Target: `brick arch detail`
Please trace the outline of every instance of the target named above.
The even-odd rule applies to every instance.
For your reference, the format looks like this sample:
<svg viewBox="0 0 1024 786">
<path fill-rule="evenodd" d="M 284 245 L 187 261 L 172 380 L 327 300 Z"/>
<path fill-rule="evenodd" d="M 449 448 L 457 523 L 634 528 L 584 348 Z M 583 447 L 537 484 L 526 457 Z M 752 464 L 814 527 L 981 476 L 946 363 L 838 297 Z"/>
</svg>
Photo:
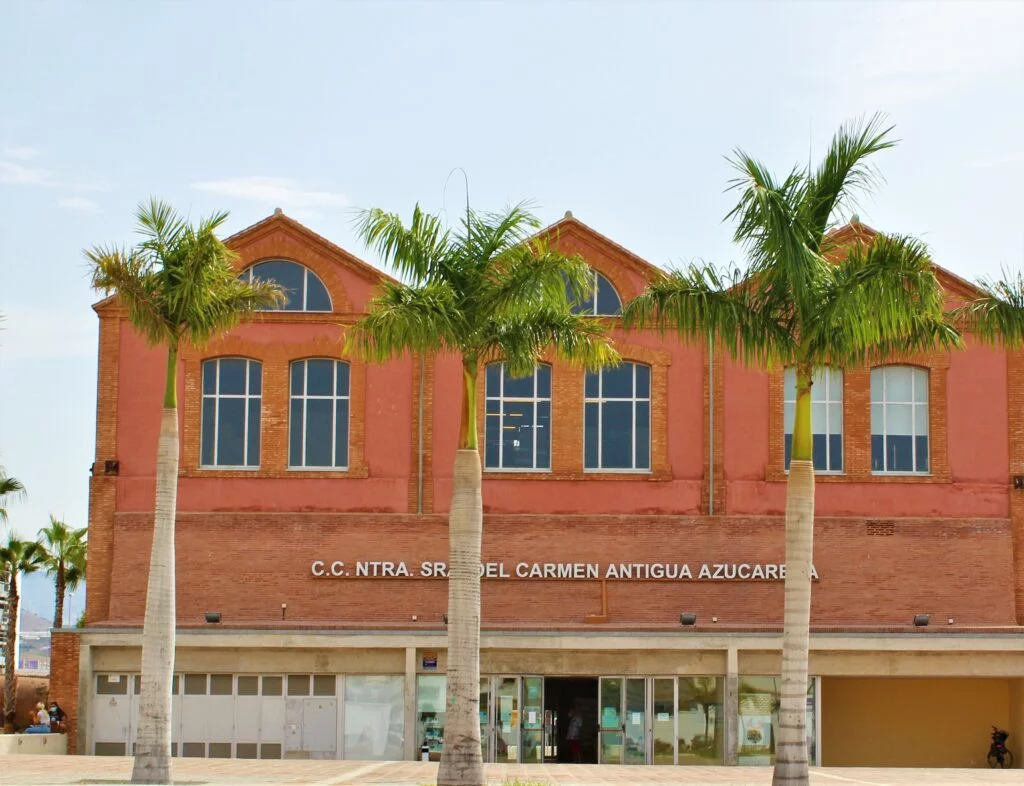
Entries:
<svg viewBox="0 0 1024 786">
<path fill-rule="evenodd" d="M 321 335 L 303 342 L 290 343 L 278 342 L 264 343 L 251 341 L 237 335 L 229 335 L 201 350 L 191 347 L 182 352 L 184 388 L 180 475 L 192 477 L 254 477 L 359 478 L 368 476 L 365 454 L 366 363 L 344 354 L 339 329 L 339 339 L 332 339 Z M 254 470 L 200 469 L 201 405 L 201 374 L 203 361 L 220 357 L 245 357 L 263 363 L 263 392 L 261 406 L 261 449 L 260 466 Z M 290 402 L 289 374 L 291 361 L 312 358 L 343 360 L 350 365 L 349 466 L 348 470 L 295 470 L 288 467 L 289 408 Z"/>
</svg>

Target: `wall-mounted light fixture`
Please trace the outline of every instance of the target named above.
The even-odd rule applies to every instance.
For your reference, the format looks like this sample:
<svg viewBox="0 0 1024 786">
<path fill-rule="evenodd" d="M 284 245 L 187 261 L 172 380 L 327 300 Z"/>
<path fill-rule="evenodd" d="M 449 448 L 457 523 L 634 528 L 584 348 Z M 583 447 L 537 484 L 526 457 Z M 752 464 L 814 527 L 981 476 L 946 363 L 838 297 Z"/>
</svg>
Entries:
<svg viewBox="0 0 1024 786">
<path fill-rule="evenodd" d="M 206 623 L 215 624 L 221 622 L 221 612 L 206 612 L 204 616 Z"/>
<path fill-rule="evenodd" d="M 283 602 L 281 604 L 281 619 L 285 621 L 287 608 L 287 603 Z"/>
<path fill-rule="evenodd" d="M 917 627 L 921 627 L 928 626 L 930 621 L 930 614 L 915 614 L 913 618 L 913 625 Z"/>
<path fill-rule="evenodd" d="M 448 626 L 448 617 L 447 613 L 443 613 L 442 616 L 443 623 Z"/>
<path fill-rule="evenodd" d="M 680 624 L 683 626 L 692 626 L 696 624 L 697 619 L 697 615 L 694 613 L 681 613 L 680 616 Z"/>
</svg>

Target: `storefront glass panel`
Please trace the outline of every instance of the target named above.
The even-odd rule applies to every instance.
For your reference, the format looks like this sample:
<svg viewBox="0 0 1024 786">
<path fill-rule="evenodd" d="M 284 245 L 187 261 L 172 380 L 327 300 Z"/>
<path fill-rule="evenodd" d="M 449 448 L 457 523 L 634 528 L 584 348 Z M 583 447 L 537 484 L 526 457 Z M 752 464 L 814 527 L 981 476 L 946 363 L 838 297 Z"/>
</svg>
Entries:
<svg viewBox="0 0 1024 786">
<path fill-rule="evenodd" d="M 647 680 L 643 678 L 626 678 L 625 728 L 624 743 L 624 764 L 634 765 L 646 763 L 645 729 L 646 725 L 646 686 Z"/>
<path fill-rule="evenodd" d="M 621 712 L 623 697 L 623 679 L 616 677 L 602 677 L 600 681 L 599 710 L 599 764 L 621 764 L 623 757 L 623 736 Z"/>
<path fill-rule="evenodd" d="M 741 676 L 739 691 L 739 735 L 738 764 L 743 765 L 770 765 L 774 763 L 775 749 L 778 731 L 781 679 L 773 676 Z M 812 765 L 817 765 L 816 736 L 816 714 L 815 677 L 808 679 L 806 714 L 806 724 L 809 760 Z"/>
<path fill-rule="evenodd" d="M 496 736 L 494 753 L 496 762 L 517 762 L 519 739 L 519 680 L 514 677 L 504 677 L 496 680 L 495 707 L 496 714 L 495 723 Z"/>
<path fill-rule="evenodd" d="M 490 729 L 489 713 L 490 707 L 490 678 L 486 677 L 480 678 L 479 703 L 479 714 L 481 730 L 480 736 L 481 740 L 482 760 L 485 762 L 489 761 L 489 751 Z"/>
<path fill-rule="evenodd" d="M 675 732 L 674 718 L 675 696 L 674 678 L 654 678 L 652 692 L 652 710 L 653 714 L 652 725 L 653 730 L 652 757 L 654 764 L 670 765 L 674 763 L 673 751 Z"/>
<path fill-rule="evenodd" d="M 421 745 L 426 744 L 430 752 L 430 760 L 439 761 L 443 745 L 445 718 L 446 677 L 442 675 L 418 675 L 417 680 L 417 742 Z"/>
<path fill-rule="evenodd" d="M 390 676 L 347 676 L 344 681 L 344 758 L 367 760 L 399 760 L 403 758 L 404 738 L 404 677 L 400 675 Z"/>
<path fill-rule="evenodd" d="M 544 763 L 544 720 L 543 677 L 523 677 L 522 681 L 523 689 L 523 710 L 521 727 L 522 749 L 521 762 L 526 763 Z"/>
<path fill-rule="evenodd" d="M 705 765 L 722 764 L 724 760 L 724 687 L 722 678 L 711 676 L 681 677 L 678 681 L 678 763 L 685 765 Z"/>
</svg>

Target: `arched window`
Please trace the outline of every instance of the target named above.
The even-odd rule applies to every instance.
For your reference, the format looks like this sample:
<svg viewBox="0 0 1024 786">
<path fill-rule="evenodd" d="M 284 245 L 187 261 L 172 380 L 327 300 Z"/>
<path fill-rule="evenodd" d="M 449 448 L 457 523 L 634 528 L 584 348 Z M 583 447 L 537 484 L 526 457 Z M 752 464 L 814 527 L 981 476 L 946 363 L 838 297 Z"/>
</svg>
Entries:
<svg viewBox="0 0 1024 786">
<path fill-rule="evenodd" d="M 350 368 L 347 362 L 330 359 L 309 359 L 292 362 L 290 369 L 290 412 L 289 467 L 299 469 L 346 469 L 348 465 L 350 408 Z"/>
<path fill-rule="evenodd" d="M 539 364 L 532 375 L 518 378 L 510 377 L 505 363 L 491 363 L 485 369 L 485 468 L 489 470 L 549 470 L 551 450 L 551 366 Z"/>
<path fill-rule="evenodd" d="M 927 473 L 929 469 L 929 373 L 924 369 L 908 366 L 886 366 L 871 369 L 871 419 L 872 471 L 882 473 Z"/>
<path fill-rule="evenodd" d="M 585 470 L 650 470 L 651 367 L 638 363 L 624 362 L 617 366 L 585 374 L 585 421 L 584 448 Z"/>
<path fill-rule="evenodd" d="M 257 468 L 260 461 L 260 443 L 262 379 L 262 366 L 260 362 L 243 358 L 219 358 L 205 361 L 202 366 L 201 463 L 203 467 Z"/>
<path fill-rule="evenodd" d="M 814 470 L 820 472 L 843 472 L 843 370 L 830 367 L 817 367 L 812 371 L 811 410 Z M 784 392 L 785 466 L 788 471 L 791 459 L 796 400 L 796 375 L 794 367 L 787 367 L 784 373 Z"/>
<path fill-rule="evenodd" d="M 324 284 L 314 272 L 297 263 L 285 260 L 271 260 L 255 264 L 242 273 L 242 277 L 249 281 L 256 279 L 276 283 L 285 290 L 287 297 L 285 304 L 279 308 L 286 311 L 326 312 L 332 311 L 331 299 Z"/>
<path fill-rule="evenodd" d="M 593 289 L 589 297 L 573 305 L 572 313 L 597 316 L 611 316 L 620 315 L 622 310 L 620 297 L 611 282 L 602 274 L 592 268 L 593 278 Z"/>
</svg>

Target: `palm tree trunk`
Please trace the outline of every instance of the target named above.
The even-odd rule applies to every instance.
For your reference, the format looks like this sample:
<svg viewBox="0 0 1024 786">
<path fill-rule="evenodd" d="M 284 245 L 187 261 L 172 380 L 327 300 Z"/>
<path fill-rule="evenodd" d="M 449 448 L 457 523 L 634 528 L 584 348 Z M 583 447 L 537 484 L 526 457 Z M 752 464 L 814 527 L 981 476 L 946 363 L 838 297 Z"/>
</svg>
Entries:
<svg viewBox="0 0 1024 786">
<path fill-rule="evenodd" d="M 9 580 L 6 639 L 4 649 L 4 723 L 6 727 L 6 715 L 14 713 L 16 706 L 17 688 L 16 657 L 16 637 L 20 598 L 17 583 L 17 572 L 11 568 Z"/>
<path fill-rule="evenodd" d="M 142 643 L 141 689 L 137 743 L 131 783 L 171 783 L 171 694 L 175 652 L 175 560 L 174 539 L 179 445 L 176 399 L 176 347 L 168 349 L 168 372 L 157 454 L 155 514 Z"/>
<path fill-rule="evenodd" d="M 447 690 L 444 744 L 437 782 L 439 786 L 481 786 L 485 783 L 482 765 L 479 712 L 480 670 L 479 650 L 481 606 L 480 601 L 480 574 L 482 527 L 481 463 L 476 441 L 476 364 L 468 360 L 464 365 L 464 383 L 460 448 L 456 453 L 449 523 Z"/>
<path fill-rule="evenodd" d="M 806 739 L 806 698 L 808 679 L 809 628 L 811 593 L 811 568 L 813 545 L 814 489 L 815 484 L 811 422 L 811 367 L 799 366 L 797 370 L 797 398 L 794 422 L 793 449 L 787 486 L 786 521 L 786 575 L 784 587 L 784 620 L 779 728 L 776 744 L 773 786 L 807 786 L 809 779 Z"/>
<path fill-rule="evenodd" d="M 63 615 L 65 599 L 65 567 L 62 561 L 58 566 L 56 577 L 56 588 L 55 610 L 53 628 L 61 628 L 63 621 Z"/>
</svg>

